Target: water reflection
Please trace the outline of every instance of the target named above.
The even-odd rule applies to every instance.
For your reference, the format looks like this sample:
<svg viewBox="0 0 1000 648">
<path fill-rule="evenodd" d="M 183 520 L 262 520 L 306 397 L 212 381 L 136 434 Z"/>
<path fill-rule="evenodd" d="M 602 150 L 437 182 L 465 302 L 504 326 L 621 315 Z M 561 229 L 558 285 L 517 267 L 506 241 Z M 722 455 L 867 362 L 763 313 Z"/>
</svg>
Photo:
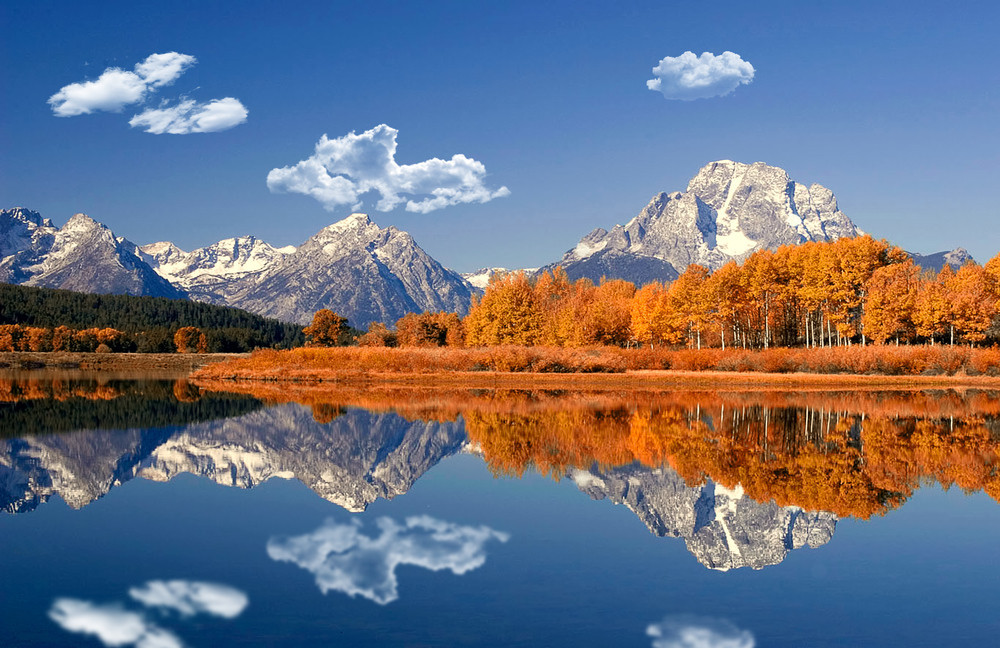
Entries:
<svg viewBox="0 0 1000 648">
<path fill-rule="evenodd" d="M 314 575 L 317 585 L 322 592 L 339 591 L 352 597 L 359 595 L 383 606 L 399 598 L 396 568 L 401 565 L 414 565 L 433 571 L 449 570 L 457 576 L 482 566 L 486 559 L 485 544 L 491 540 L 506 542 L 510 535 L 484 526 L 475 527 L 451 523 L 426 516 L 414 516 L 406 519 L 402 525 L 387 516 L 377 519 L 378 537 L 370 537 L 361 532 L 361 523 L 357 519 L 344 525 L 330 520 L 313 532 L 298 536 L 272 538 L 267 544 L 267 553 L 273 560 L 293 563 Z"/>
<path fill-rule="evenodd" d="M 322 497 L 351 511 L 362 511 L 379 496 L 387 499 L 406 492 L 421 474 L 445 457 L 458 452 L 466 441 L 459 422 L 409 421 L 395 414 L 352 409 L 323 424 L 329 408 L 310 409 L 292 403 L 264 408 L 261 400 L 208 395 L 205 401 L 247 402 L 248 414 L 187 425 L 144 428 L 150 409 L 131 409 L 129 399 L 124 400 L 117 420 L 122 430 L 81 430 L 56 434 L 38 434 L 0 440 L 0 507 L 11 513 L 28 512 L 58 493 L 72 508 L 80 508 L 106 494 L 111 488 L 136 477 L 163 482 L 182 472 L 202 475 L 224 485 L 248 488 L 274 477 L 299 479 Z M 177 413 L 153 399 L 151 411 Z"/>
<path fill-rule="evenodd" d="M 658 623 L 650 624 L 647 629 L 647 635 L 653 638 L 652 648 L 754 648 L 756 642 L 753 634 L 745 630 L 741 630 L 727 620 L 713 618 L 689 616 L 671 616 Z"/>
<path fill-rule="evenodd" d="M 584 470 L 571 469 L 569 475 L 581 490 L 597 500 L 606 499 L 616 504 L 625 504 L 655 535 L 682 538 L 691 554 L 706 567 L 722 571 L 744 567 L 758 569 L 781 562 L 789 551 L 807 546 L 816 548 L 832 539 L 838 517 L 828 512 L 809 512 L 793 506 L 780 507 L 772 502 L 760 503 L 746 497 L 741 486 L 730 490 L 710 480 L 700 486 L 688 486 L 678 473 L 668 468 L 650 468 L 637 463 L 617 468 Z"/>
<path fill-rule="evenodd" d="M 123 646 L 132 645 L 138 648 L 179 648 L 185 644 L 175 633 L 150 620 L 144 612 L 128 609 L 120 602 L 100 604 L 85 600 L 62 597 L 54 601 L 49 611 L 49 618 L 66 631 L 95 637 L 106 646 Z M 183 580 L 166 581 L 150 581 L 141 587 L 131 588 L 128 593 L 132 599 L 149 609 L 159 611 L 163 619 L 166 612 L 176 612 L 186 618 L 200 613 L 232 620 L 241 614 L 249 602 L 245 593 L 229 586 L 215 583 Z"/>
<path fill-rule="evenodd" d="M 983 391 L 735 392 L 705 391 L 549 391 L 449 390 L 368 386 L 363 388 L 164 384 L 155 385 L 0 383 L 5 407 L 71 406 L 85 410 L 97 402 L 115 406 L 115 424 L 122 429 L 22 435 L 0 441 L 0 504 L 10 513 L 29 511 L 55 493 L 78 509 L 135 476 L 163 482 L 181 473 L 201 475 L 223 485 L 248 488 L 272 478 L 297 479 L 327 500 L 351 511 L 361 511 L 377 499 L 405 494 L 421 476 L 445 458 L 463 451 L 480 455 L 495 475 L 520 475 L 530 469 L 557 479 L 569 478 L 586 495 L 626 506 L 656 535 L 683 538 L 689 550 L 703 565 L 718 570 L 774 565 L 797 547 L 819 547 L 830 541 L 839 518 L 879 516 L 903 504 L 921 484 L 932 482 L 1000 496 L 1000 393 Z M 411 564 L 399 557 L 367 563 L 366 585 L 348 577 L 347 554 L 371 557 L 370 549 L 384 541 L 349 527 L 336 533 L 354 538 L 356 549 L 340 549 L 312 564 L 321 589 L 339 589 L 384 603 L 395 595 L 393 564 Z M 306 566 L 281 544 L 273 547 L 283 559 Z M 240 395 L 210 391 L 223 387 Z M 340 589 L 328 583 L 351 582 Z"/>
</svg>

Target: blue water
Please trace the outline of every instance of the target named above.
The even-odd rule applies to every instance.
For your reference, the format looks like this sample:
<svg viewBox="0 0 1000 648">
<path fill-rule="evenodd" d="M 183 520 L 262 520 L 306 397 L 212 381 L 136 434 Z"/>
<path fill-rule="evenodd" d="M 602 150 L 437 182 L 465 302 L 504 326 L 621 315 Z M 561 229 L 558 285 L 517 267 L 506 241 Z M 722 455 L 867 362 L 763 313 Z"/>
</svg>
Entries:
<svg viewBox="0 0 1000 648">
<path fill-rule="evenodd" d="M 820 547 L 792 549 L 781 562 L 759 569 L 712 570 L 699 563 L 680 538 L 656 537 L 627 506 L 589 498 L 571 479 L 556 480 L 529 472 L 521 478 L 496 478 L 476 454 L 450 454 L 423 474 L 407 492 L 389 500 L 377 499 L 362 513 L 350 513 L 293 479 L 271 479 L 247 489 L 224 486 L 203 477 L 182 473 L 165 482 L 128 479 L 76 511 L 56 496 L 29 512 L 0 515 L 0 646 L 102 646 L 97 636 L 64 628 L 50 617 L 56 601 L 68 599 L 102 610 L 129 613 L 156 637 L 187 646 L 653 646 L 650 626 L 668 620 L 667 627 L 713 628 L 715 640 L 735 635 L 744 646 L 928 646 L 996 645 L 1000 622 L 996 612 L 1000 564 L 992 559 L 1000 532 L 1000 506 L 986 495 L 925 485 L 903 507 L 867 521 L 839 519 L 832 538 Z M 234 618 L 202 611 L 188 616 L 168 606 L 146 606 L 128 592 L 156 580 L 220 584 L 244 594 L 250 603 Z M 322 594 L 314 573 L 294 562 L 272 558 L 275 546 L 308 554 L 325 530 L 354 538 L 350 551 L 340 551 L 339 578 L 355 596 L 335 587 Z M 433 537 L 421 524 L 444 528 L 443 537 Z M 394 576 L 397 591 L 386 593 L 385 580 Z M 407 519 L 424 520 L 408 528 Z M 143 645 L 142 637 L 125 645 Z"/>
</svg>

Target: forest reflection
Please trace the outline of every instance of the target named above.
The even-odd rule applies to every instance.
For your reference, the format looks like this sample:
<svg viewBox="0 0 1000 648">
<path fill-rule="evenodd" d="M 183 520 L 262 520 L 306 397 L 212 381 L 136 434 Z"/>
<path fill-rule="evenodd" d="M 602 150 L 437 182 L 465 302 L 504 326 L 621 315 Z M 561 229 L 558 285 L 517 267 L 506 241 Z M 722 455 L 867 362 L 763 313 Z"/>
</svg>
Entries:
<svg viewBox="0 0 1000 648">
<path fill-rule="evenodd" d="M 175 426 L 241 415 L 265 406 L 260 400 L 243 394 L 205 393 L 186 380 L 136 379 L 68 371 L 19 374 L 0 377 L 0 439 L 83 430 L 102 430 Z"/>
<path fill-rule="evenodd" d="M 325 421 L 352 407 L 394 412 L 411 420 L 462 420 L 473 449 L 482 455 L 495 475 L 522 475 L 529 467 L 558 479 L 576 470 L 607 469 L 632 464 L 655 468 L 669 465 L 692 487 L 710 480 L 728 489 L 739 488 L 753 500 L 859 518 L 882 514 L 901 505 L 922 484 L 932 482 L 970 492 L 983 491 L 1000 500 L 1000 392 L 965 390 L 799 392 L 773 391 L 756 392 L 639 390 L 633 391 L 558 391 L 444 390 L 425 388 L 229 385 L 223 388 L 240 391 L 268 402 L 296 402 L 312 406 L 314 418 Z"/>
</svg>

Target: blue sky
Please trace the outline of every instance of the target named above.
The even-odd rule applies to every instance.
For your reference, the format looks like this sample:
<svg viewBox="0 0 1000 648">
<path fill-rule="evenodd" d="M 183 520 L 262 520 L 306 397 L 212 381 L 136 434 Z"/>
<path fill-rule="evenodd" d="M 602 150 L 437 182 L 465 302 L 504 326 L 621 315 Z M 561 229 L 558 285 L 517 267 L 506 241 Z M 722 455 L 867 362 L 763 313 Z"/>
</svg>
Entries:
<svg viewBox="0 0 1000 648">
<path fill-rule="evenodd" d="M 1000 10 L 995 3 L 744 2 L 682 3 L 392 2 L 88 3 L 4 2 L 0 8 L 0 90 L 0 207 L 29 206 L 62 225 L 74 212 L 86 212 L 138 244 L 169 239 L 187 250 L 249 232 L 277 245 L 296 244 L 353 210 L 344 203 L 327 212 L 319 201 L 300 193 L 269 191 L 268 173 L 309 158 L 322 134 L 333 140 L 385 124 L 398 131 L 395 161 L 402 166 L 461 154 L 484 165 L 478 180 L 486 192 L 510 191 L 487 202 L 460 202 L 424 214 L 405 210 L 406 199 L 389 212 L 377 212 L 375 190 L 360 197 L 376 223 L 407 229 L 430 254 L 461 272 L 484 266 L 526 267 L 552 262 L 593 228 L 628 221 L 659 191 L 682 190 L 701 165 L 718 158 L 783 166 L 798 182 L 823 184 L 834 191 L 844 212 L 864 229 L 914 251 L 931 252 L 965 245 L 981 263 L 1000 250 L 996 193 L 1000 145 L 997 38 Z M 67 85 L 96 79 L 110 66 L 129 71 L 155 53 L 177 52 L 197 59 L 172 84 L 151 90 L 145 103 L 69 117 L 56 117 L 48 99 Z M 659 60 L 689 52 L 736 53 L 755 68 L 753 81 L 724 96 L 690 101 L 669 100 L 645 86 Z M 233 97 L 249 112 L 245 122 L 215 133 L 153 134 L 128 122 L 143 110 L 169 108 L 186 99 L 200 104 Z"/>
</svg>

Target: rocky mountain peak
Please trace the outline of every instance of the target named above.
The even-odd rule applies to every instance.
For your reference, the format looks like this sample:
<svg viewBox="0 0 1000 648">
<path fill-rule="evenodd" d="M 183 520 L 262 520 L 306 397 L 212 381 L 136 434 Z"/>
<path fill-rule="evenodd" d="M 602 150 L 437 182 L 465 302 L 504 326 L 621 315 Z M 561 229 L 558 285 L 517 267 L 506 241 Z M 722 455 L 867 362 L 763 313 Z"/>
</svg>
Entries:
<svg viewBox="0 0 1000 648">
<path fill-rule="evenodd" d="M 594 229 L 559 261 L 571 279 L 586 277 L 596 281 L 602 276 L 625 279 L 641 284 L 654 280 L 671 280 L 693 262 L 714 269 L 733 259 L 742 260 L 757 250 L 810 241 L 825 241 L 863 233 L 839 209 L 833 192 L 818 184 L 806 185 L 793 181 L 784 169 L 759 162 L 749 164 L 724 159 L 706 164 L 689 182 L 685 192 L 659 192 L 637 216 L 624 225 L 617 225 L 610 230 Z"/>
<path fill-rule="evenodd" d="M 0 260 L 23 251 L 38 243 L 40 238 L 51 236 L 55 229 L 49 219 L 45 219 L 37 212 L 20 207 L 7 210 L 0 210 Z"/>
<path fill-rule="evenodd" d="M 15 207 L 11 209 L 0 210 L 0 229 L 13 223 L 20 223 L 27 226 L 38 227 L 51 227 L 52 224 L 50 220 L 42 217 L 40 213 L 21 207 Z"/>
</svg>

